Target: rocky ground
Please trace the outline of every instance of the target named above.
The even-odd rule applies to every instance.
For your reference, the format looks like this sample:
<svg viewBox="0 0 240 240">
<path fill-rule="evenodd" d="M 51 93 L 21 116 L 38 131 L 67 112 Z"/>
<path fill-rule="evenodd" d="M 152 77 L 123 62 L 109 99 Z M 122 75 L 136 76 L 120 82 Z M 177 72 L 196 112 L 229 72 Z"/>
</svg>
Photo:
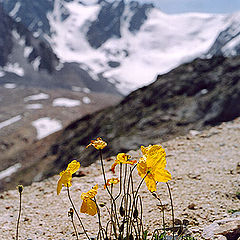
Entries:
<svg viewBox="0 0 240 240">
<path fill-rule="evenodd" d="M 215 221 L 228 218 L 234 216 L 230 212 L 234 210 L 240 211 L 240 201 L 239 197 L 240 187 L 240 120 L 239 118 L 231 122 L 225 123 L 218 126 L 201 132 L 191 131 L 188 135 L 165 142 L 161 143 L 166 150 L 167 154 L 167 168 L 171 173 L 173 178 L 170 182 L 174 202 L 175 216 L 180 219 L 188 219 L 191 225 L 190 230 L 197 239 L 214 239 L 212 234 L 206 236 L 206 228 Z M 64 188 L 59 196 L 56 195 L 56 186 L 59 176 L 55 176 L 41 182 L 34 183 L 30 186 L 24 188 L 23 197 L 23 208 L 20 226 L 20 239 L 55 239 L 62 240 L 75 239 L 70 220 L 67 215 L 70 205 L 67 196 L 67 192 Z M 96 199 L 101 202 L 107 202 L 108 198 L 106 192 L 103 188 L 103 182 L 101 174 L 99 161 L 87 167 L 79 169 L 86 175 L 78 178 L 73 177 L 73 185 L 71 188 L 72 197 L 79 209 L 81 203 L 80 192 L 86 192 L 97 183 L 99 184 L 99 191 Z M 18 194 L 17 190 L 12 190 L 1 193 L 0 197 L 0 221 L 2 228 L 0 235 L 0 239 L 14 239 L 18 210 Z M 150 229 L 160 226 L 161 220 L 158 203 L 147 190 L 144 184 L 140 192 L 143 200 L 145 226 Z M 97 216 L 93 217 L 81 214 L 83 220 L 90 235 L 93 236 L 97 228 Z M 167 196 L 167 190 L 165 184 L 158 184 L 158 191 L 167 210 L 166 214 L 169 222 L 170 219 L 170 202 Z M 113 161 L 114 157 L 105 162 L 108 177 L 112 175 L 109 169 Z M 139 151 L 129 151 L 133 158 L 138 158 L 140 153 Z M 78 230 L 80 234 L 80 239 L 85 239 L 81 229 L 78 225 Z M 139 181 L 139 176 L 135 173 L 134 182 Z M 222 236 L 217 239 L 227 239 Z"/>
</svg>

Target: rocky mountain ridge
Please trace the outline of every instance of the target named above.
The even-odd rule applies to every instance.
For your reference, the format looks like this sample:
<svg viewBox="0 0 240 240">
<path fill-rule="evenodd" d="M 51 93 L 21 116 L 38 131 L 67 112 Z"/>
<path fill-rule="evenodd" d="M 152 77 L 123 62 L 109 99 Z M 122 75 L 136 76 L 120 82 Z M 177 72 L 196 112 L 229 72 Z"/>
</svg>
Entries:
<svg viewBox="0 0 240 240">
<path fill-rule="evenodd" d="M 27 87 L 54 88 L 72 89 L 74 87 L 87 88 L 94 92 L 113 93 L 111 94 L 121 95 L 116 89 L 113 84 L 109 83 L 101 74 L 96 81 L 91 75 L 88 70 L 79 64 L 75 63 L 62 63 L 56 55 L 48 42 L 28 30 L 21 22 L 14 20 L 8 15 L 5 12 L 2 5 L 0 3 L 0 19 L 1 25 L 0 40 L 0 74 L 1 84 L 11 83 L 12 84 L 17 84 L 17 86 Z"/>
</svg>

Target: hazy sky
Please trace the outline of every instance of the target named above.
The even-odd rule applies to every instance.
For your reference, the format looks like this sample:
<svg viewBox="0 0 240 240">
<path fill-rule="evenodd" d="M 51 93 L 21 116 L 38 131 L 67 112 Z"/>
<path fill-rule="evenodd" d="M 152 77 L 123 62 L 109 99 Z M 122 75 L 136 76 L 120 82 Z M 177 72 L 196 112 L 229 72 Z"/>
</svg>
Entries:
<svg viewBox="0 0 240 240">
<path fill-rule="evenodd" d="M 163 12 L 170 13 L 192 12 L 199 12 L 218 13 L 230 13 L 238 11 L 240 11 L 240 0 L 154 0 L 154 1 Z M 151 0 L 150 0 L 140 0 L 138 1 L 151 2 Z"/>
</svg>

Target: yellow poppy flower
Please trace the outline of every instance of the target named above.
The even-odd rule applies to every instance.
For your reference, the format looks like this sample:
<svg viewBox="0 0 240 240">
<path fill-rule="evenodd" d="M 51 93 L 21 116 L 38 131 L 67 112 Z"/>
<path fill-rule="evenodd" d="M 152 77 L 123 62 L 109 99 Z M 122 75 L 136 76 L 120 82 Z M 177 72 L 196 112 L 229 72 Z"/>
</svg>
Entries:
<svg viewBox="0 0 240 240">
<path fill-rule="evenodd" d="M 94 147 L 99 150 L 100 149 L 102 149 L 106 147 L 107 145 L 108 144 L 99 137 L 95 140 L 91 140 L 91 143 L 86 146 L 86 148 L 87 148 L 92 145 Z"/>
<path fill-rule="evenodd" d="M 86 193 L 82 193 L 81 195 L 81 199 L 83 200 L 80 210 L 81 213 L 85 213 L 90 215 L 93 216 L 97 213 L 97 208 L 96 204 L 92 199 L 96 196 L 98 188 L 98 185 L 95 185 L 93 188 Z"/>
<path fill-rule="evenodd" d="M 104 188 L 105 190 L 106 186 L 111 186 L 111 185 L 119 183 L 121 181 L 117 178 L 110 178 L 112 179 L 108 179 L 106 185 L 105 183 Z"/>
<path fill-rule="evenodd" d="M 111 170 L 114 174 L 115 172 L 115 168 L 117 164 L 129 164 L 133 165 L 138 161 L 134 160 L 128 160 L 132 157 L 130 155 L 123 153 L 119 153 L 116 158 L 116 159 L 111 168 Z"/>
<path fill-rule="evenodd" d="M 71 187 L 72 185 L 72 174 L 76 172 L 79 168 L 80 167 L 80 163 L 75 160 L 73 160 L 70 164 L 69 162 L 67 169 L 63 171 L 58 175 L 60 175 L 60 179 L 58 180 L 57 189 L 57 195 L 59 195 L 61 191 L 63 184 L 66 187 Z"/>
<path fill-rule="evenodd" d="M 171 174 L 165 169 L 166 165 L 166 154 L 164 149 L 159 145 L 152 145 L 154 146 L 149 145 L 148 147 L 141 147 L 141 152 L 142 150 L 143 157 L 141 157 L 139 162 L 137 166 L 138 173 L 143 179 L 145 176 L 145 181 L 148 188 L 150 192 L 156 191 L 156 182 L 166 182 L 171 179 Z"/>
</svg>

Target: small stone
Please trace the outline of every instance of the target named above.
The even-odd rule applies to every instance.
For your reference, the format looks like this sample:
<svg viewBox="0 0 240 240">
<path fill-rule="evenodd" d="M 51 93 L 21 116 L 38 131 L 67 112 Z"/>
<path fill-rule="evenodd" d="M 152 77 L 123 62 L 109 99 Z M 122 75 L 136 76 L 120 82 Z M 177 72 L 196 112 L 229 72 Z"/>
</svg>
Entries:
<svg viewBox="0 0 240 240">
<path fill-rule="evenodd" d="M 240 174 L 240 162 L 238 162 L 236 168 L 237 175 L 238 174 Z"/>
<path fill-rule="evenodd" d="M 213 239 L 216 240 L 227 240 L 227 238 L 225 236 L 221 235 L 217 235 L 216 237 L 215 235 Z"/>
<path fill-rule="evenodd" d="M 200 134 L 200 132 L 196 130 L 191 130 L 189 131 L 190 135 L 195 136 L 199 134 Z"/>
<path fill-rule="evenodd" d="M 196 208 L 196 204 L 192 203 L 188 205 L 188 209 L 195 210 Z"/>
</svg>

